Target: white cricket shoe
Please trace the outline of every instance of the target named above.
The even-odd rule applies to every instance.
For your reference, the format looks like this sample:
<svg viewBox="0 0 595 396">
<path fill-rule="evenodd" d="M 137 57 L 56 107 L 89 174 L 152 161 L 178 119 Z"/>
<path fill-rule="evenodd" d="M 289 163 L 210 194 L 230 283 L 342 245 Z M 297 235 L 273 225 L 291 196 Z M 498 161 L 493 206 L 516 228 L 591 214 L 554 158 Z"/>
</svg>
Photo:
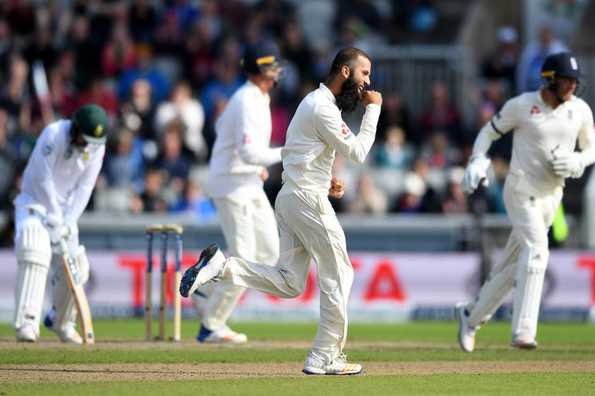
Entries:
<svg viewBox="0 0 595 396">
<path fill-rule="evenodd" d="M 531 338 L 526 338 L 521 336 L 515 337 L 513 336 L 511 347 L 519 349 L 532 350 L 537 348 L 538 344 L 536 340 Z"/>
<path fill-rule="evenodd" d="M 78 345 L 83 344 L 83 340 L 79 333 L 72 327 L 67 327 L 62 330 L 54 330 L 52 327 L 50 330 L 56 333 L 61 342 L 66 343 L 76 344 Z"/>
<path fill-rule="evenodd" d="M 222 252 L 216 244 L 211 244 L 201 252 L 201 255 L 196 263 L 185 271 L 181 280 L 179 291 L 183 297 L 187 297 L 192 293 L 200 286 L 212 282 L 218 281 L 225 267 L 226 259 Z"/>
<path fill-rule="evenodd" d="M 247 342 L 247 338 L 246 334 L 236 332 L 231 329 L 227 326 L 223 326 L 222 328 L 215 330 L 210 330 L 202 325 L 201 326 L 197 340 L 202 343 L 234 344 L 242 344 Z"/>
<path fill-rule="evenodd" d="M 458 303 L 455 307 L 455 316 L 459 322 L 458 339 L 459 344 L 462 350 L 466 352 L 473 352 L 475 344 L 475 338 L 476 328 L 470 327 L 468 323 L 468 314 L 466 310 L 467 306 L 465 303 Z"/>
<path fill-rule="evenodd" d="M 25 324 L 16 330 L 16 341 L 19 342 L 35 342 L 37 338 L 37 334 L 34 328 L 34 326 L 28 323 L 25 323 Z"/>
<path fill-rule="evenodd" d="M 305 362 L 303 373 L 310 375 L 355 375 L 363 372 L 363 368 L 360 364 L 352 363 L 348 363 L 345 353 L 340 355 L 328 364 L 322 361 L 310 353 Z"/>
</svg>

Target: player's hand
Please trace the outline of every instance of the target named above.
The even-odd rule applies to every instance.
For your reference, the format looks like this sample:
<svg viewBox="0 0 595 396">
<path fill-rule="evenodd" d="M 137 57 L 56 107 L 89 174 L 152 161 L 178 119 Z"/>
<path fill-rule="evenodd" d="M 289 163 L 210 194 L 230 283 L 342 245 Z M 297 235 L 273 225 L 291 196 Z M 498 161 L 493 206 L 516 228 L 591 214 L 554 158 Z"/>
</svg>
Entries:
<svg viewBox="0 0 595 396">
<path fill-rule="evenodd" d="M 579 178 L 583 175 L 584 171 L 584 165 L 580 153 L 576 152 L 568 152 L 564 153 L 556 153 L 551 163 L 553 171 L 557 176 L 565 178 Z"/>
<path fill-rule="evenodd" d="M 64 239 L 66 240 L 70 238 L 71 234 L 71 230 L 69 226 L 62 224 L 57 225 L 49 227 L 50 241 L 52 245 L 56 245 L 60 244 L 61 240 Z"/>
<path fill-rule="evenodd" d="M 364 91 L 362 94 L 362 103 L 364 107 L 368 105 L 369 104 L 373 104 L 382 105 L 382 96 L 380 92 L 371 90 L 367 90 L 369 91 Z"/>
<path fill-rule="evenodd" d="M 467 194 L 472 194 L 476 190 L 480 183 L 485 187 L 487 187 L 489 183 L 487 176 L 487 171 L 491 163 L 490 159 L 483 155 L 479 155 L 471 159 L 465 171 L 461 185 L 463 192 Z"/>
<path fill-rule="evenodd" d="M 329 190 L 329 196 L 336 199 L 340 199 L 343 197 L 344 193 L 344 182 L 334 177 L 333 177 L 331 181 L 331 186 Z"/>
<path fill-rule="evenodd" d="M 268 168 L 263 168 L 261 172 L 260 173 L 260 177 L 263 182 L 266 181 L 269 177 L 269 173 L 267 169 Z"/>
</svg>

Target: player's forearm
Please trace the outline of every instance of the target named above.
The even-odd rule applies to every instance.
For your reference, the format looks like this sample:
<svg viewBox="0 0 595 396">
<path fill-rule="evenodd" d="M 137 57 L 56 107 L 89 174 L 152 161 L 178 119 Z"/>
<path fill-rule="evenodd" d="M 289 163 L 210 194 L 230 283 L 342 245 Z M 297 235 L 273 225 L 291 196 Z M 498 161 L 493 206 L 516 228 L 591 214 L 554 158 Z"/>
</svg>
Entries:
<svg viewBox="0 0 595 396">
<path fill-rule="evenodd" d="M 375 104 L 369 104 L 366 108 L 360 127 L 360 130 L 349 150 L 349 158 L 353 161 L 359 163 L 363 163 L 371 148 L 375 140 L 376 131 L 381 107 Z"/>
<path fill-rule="evenodd" d="M 245 163 L 252 165 L 256 165 L 263 166 L 267 167 L 271 165 L 281 161 L 281 148 L 259 148 L 253 145 L 244 145 L 239 151 L 240 156 Z"/>
<path fill-rule="evenodd" d="M 595 163 L 595 146 L 591 146 L 581 151 L 580 154 L 581 159 L 582 163 L 585 168 Z"/>
<path fill-rule="evenodd" d="M 480 131 L 474 143 L 472 153 L 472 157 L 486 156 L 493 142 L 499 138 L 499 135 L 494 131 L 492 126 L 488 122 Z"/>
</svg>

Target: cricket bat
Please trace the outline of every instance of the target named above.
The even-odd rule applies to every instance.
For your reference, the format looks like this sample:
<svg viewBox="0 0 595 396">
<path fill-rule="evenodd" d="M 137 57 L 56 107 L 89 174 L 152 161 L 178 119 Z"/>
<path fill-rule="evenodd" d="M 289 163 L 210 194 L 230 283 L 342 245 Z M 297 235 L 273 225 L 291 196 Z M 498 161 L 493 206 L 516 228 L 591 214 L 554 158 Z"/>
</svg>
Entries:
<svg viewBox="0 0 595 396">
<path fill-rule="evenodd" d="M 65 240 L 63 239 L 60 243 L 62 252 L 64 269 L 67 277 L 67 282 L 70 289 L 74 296 L 75 304 L 77 309 L 80 328 L 84 344 L 94 344 L 95 340 L 91 313 L 86 294 L 80 280 L 80 275 L 76 261 L 70 254 Z"/>
</svg>

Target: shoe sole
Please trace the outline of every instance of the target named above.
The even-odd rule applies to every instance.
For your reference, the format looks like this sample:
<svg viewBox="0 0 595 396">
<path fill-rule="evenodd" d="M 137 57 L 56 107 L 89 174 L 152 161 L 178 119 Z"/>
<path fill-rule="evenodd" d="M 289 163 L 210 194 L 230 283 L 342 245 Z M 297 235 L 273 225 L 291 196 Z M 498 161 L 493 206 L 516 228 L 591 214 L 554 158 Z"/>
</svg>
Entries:
<svg viewBox="0 0 595 396">
<path fill-rule="evenodd" d="M 210 245 L 202 251 L 196 264 L 185 271 L 180 283 L 179 291 L 182 297 L 188 297 L 192 288 L 193 287 L 199 272 L 205 267 L 210 259 L 214 256 L 218 249 L 218 246 L 214 244 Z"/>
<path fill-rule="evenodd" d="M 515 343 L 511 344 L 511 347 L 522 350 L 533 350 L 537 349 L 537 344 L 513 344 Z"/>
<path fill-rule="evenodd" d="M 309 371 L 307 369 L 303 369 L 302 372 L 307 375 L 323 375 L 342 376 L 346 376 L 363 374 L 363 369 L 357 372 L 353 372 L 335 373 L 323 372 L 321 373 Z"/>
</svg>

